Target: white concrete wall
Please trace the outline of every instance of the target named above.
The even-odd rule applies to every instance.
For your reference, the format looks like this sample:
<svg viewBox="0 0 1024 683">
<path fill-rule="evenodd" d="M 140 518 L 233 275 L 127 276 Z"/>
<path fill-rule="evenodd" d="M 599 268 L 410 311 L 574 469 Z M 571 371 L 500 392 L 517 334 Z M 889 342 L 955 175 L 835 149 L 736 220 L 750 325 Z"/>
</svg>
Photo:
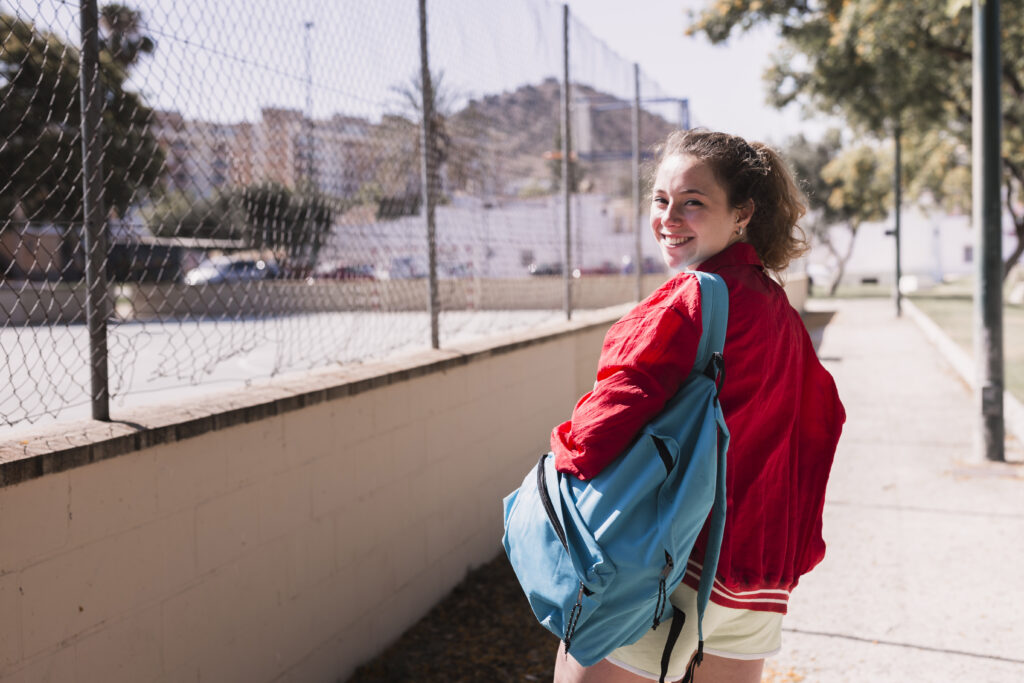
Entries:
<svg viewBox="0 0 1024 683">
<path fill-rule="evenodd" d="M 81 435 L 53 432 L 0 448 L 0 680 L 4 683 L 190 681 L 291 681 L 336 683 L 400 635 L 463 578 L 465 571 L 500 552 L 501 498 L 515 488 L 546 446 L 549 429 L 568 415 L 577 397 L 590 388 L 603 335 L 614 316 L 604 316 L 454 352 L 434 352 L 352 371 L 312 374 L 301 386 L 233 396 L 216 405 L 138 413 L 129 424 L 88 425 Z"/>
</svg>

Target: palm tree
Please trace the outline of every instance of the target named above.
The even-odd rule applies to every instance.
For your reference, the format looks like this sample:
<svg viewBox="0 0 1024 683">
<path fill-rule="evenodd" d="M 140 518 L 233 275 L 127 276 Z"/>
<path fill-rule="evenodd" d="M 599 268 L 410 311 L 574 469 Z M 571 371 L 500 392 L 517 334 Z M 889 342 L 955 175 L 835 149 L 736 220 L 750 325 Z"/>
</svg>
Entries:
<svg viewBox="0 0 1024 683">
<path fill-rule="evenodd" d="M 103 33 L 104 46 L 109 52 L 114 62 L 126 71 L 132 66 L 137 63 L 143 54 L 151 54 L 155 49 L 155 43 L 152 38 L 144 33 L 145 27 L 142 12 L 118 3 L 111 3 L 103 6 L 100 10 L 100 23 Z"/>
<path fill-rule="evenodd" d="M 448 160 L 451 139 L 446 126 L 447 119 L 452 113 L 453 106 L 458 97 L 444 83 L 444 70 L 431 74 L 432 114 L 432 122 L 435 135 L 433 151 L 438 169 Z M 401 98 L 401 109 L 418 123 L 422 120 L 423 85 L 421 75 L 418 71 L 407 83 L 391 86 L 390 90 Z"/>
</svg>

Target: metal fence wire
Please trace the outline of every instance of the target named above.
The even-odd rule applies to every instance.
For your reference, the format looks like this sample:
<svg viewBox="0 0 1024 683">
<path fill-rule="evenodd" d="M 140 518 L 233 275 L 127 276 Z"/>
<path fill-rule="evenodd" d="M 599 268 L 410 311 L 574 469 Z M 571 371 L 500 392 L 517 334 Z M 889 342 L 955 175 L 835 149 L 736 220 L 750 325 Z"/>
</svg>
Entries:
<svg viewBox="0 0 1024 683">
<path fill-rule="evenodd" d="M 505 2 L 382 0 L 372 3 L 317 0 L 214 0 L 202 4 L 155 0 L 95 6 L 95 0 L 0 1 L 0 342 L 4 358 L 0 428 L 7 433 L 44 422 L 105 415 L 95 407 L 110 398 L 115 407 L 188 400 L 200 391 L 246 385 L 286 373 L 364 360 L 565 317 L 574 308 L 601 307 L 636 299 L 640 274 L 660 272 L 652 239 L 638 250 L 635 157 L 672 129 L 687 125 L 686 101 L 670 96 L 588 32 L 559 5 L 537 0 Z M 564 183 L 562 110 L 566 100 L 570 155 Z M 569 97 L 565 99 L 564 36 L 568 37 Z"/>
</svg>

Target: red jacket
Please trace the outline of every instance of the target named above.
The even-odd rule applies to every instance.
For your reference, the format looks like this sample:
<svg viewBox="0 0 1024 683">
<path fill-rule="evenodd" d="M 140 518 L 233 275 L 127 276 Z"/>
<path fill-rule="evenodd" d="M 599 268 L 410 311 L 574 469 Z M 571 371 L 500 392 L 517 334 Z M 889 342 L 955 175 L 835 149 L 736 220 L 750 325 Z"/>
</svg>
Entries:
<svg viewBox="0 0 1024 683">
<path fill-rule="evenodd" d="M 831 375 L 822 367 L 798 313 L 790 305 L 781 287 L 766 274 L 752 246 L 739 242 L 700 265 L 699 270 L 720 274 L 729 289 L 729 315 L 724 353 L 725 375 L 720 399 L 730 434 L 727 471 L 728 513 L 712 601 L 730 607 L 785 613 L 789 593 L 800 577 L 823 559 L 825 547 L 820 533 L 825 489 L 845 415 Z M 659 412 L 693 368 L 701 327 L 699 286 L 695 277 L 684 272 L 676 275 L 612 326 L 605 338 L 594 389 L 578 401 L 570 420 L 554 428 L 551 438 L 557 469 L 584 479 L 593 477 L 627 447 L 643 425 Z M 684 582 L 695 588 L 706 535 L 700 534 Z"/>
</svg>

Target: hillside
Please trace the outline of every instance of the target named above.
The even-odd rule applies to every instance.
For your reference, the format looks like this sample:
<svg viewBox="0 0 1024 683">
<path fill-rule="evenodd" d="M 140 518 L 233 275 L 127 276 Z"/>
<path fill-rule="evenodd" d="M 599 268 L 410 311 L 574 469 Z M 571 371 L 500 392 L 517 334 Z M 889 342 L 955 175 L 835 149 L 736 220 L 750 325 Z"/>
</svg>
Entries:
<svg viewBox="0 0 1024 683">
<path fill-rule="evenodd" d="M 448 133 L 451 137 L 450 178 L 457 187 L 470 191 L 485 190 L 473 176 L 480 173 L 489 174 L 494 187 L 488 188 L 503 194 L 525 188 L 550 189 L 554 179 L 553 168 L 559 162 L 544 159 L 559 147 L 561 88 L 558 80 L 548 79 L 537 85 L 524 85 L 511 92 L 490 95 L 472 101 L 448 118 Z M 580 189 L 615 194 L 627 194 L 631 175 L 630 164 L 632 113 L 631 104 L 584 85 L 576 85 L 573 93 L 576 110 L 572 123 L 577 127 L 590 126 L 590 148 L 581 150 L 584 159 L 579 166 L 583 174 Z M 656 115 L 641 111 L 641 149 L 649 149 L 674 129 L 675 125 Z M 616 156 L 616 160 L 588 161 L 587 151 L 597 158 Z M 576 130 L 573 137 L 582 141 L 587 137 L 585 130 Z"/>
</svg>

